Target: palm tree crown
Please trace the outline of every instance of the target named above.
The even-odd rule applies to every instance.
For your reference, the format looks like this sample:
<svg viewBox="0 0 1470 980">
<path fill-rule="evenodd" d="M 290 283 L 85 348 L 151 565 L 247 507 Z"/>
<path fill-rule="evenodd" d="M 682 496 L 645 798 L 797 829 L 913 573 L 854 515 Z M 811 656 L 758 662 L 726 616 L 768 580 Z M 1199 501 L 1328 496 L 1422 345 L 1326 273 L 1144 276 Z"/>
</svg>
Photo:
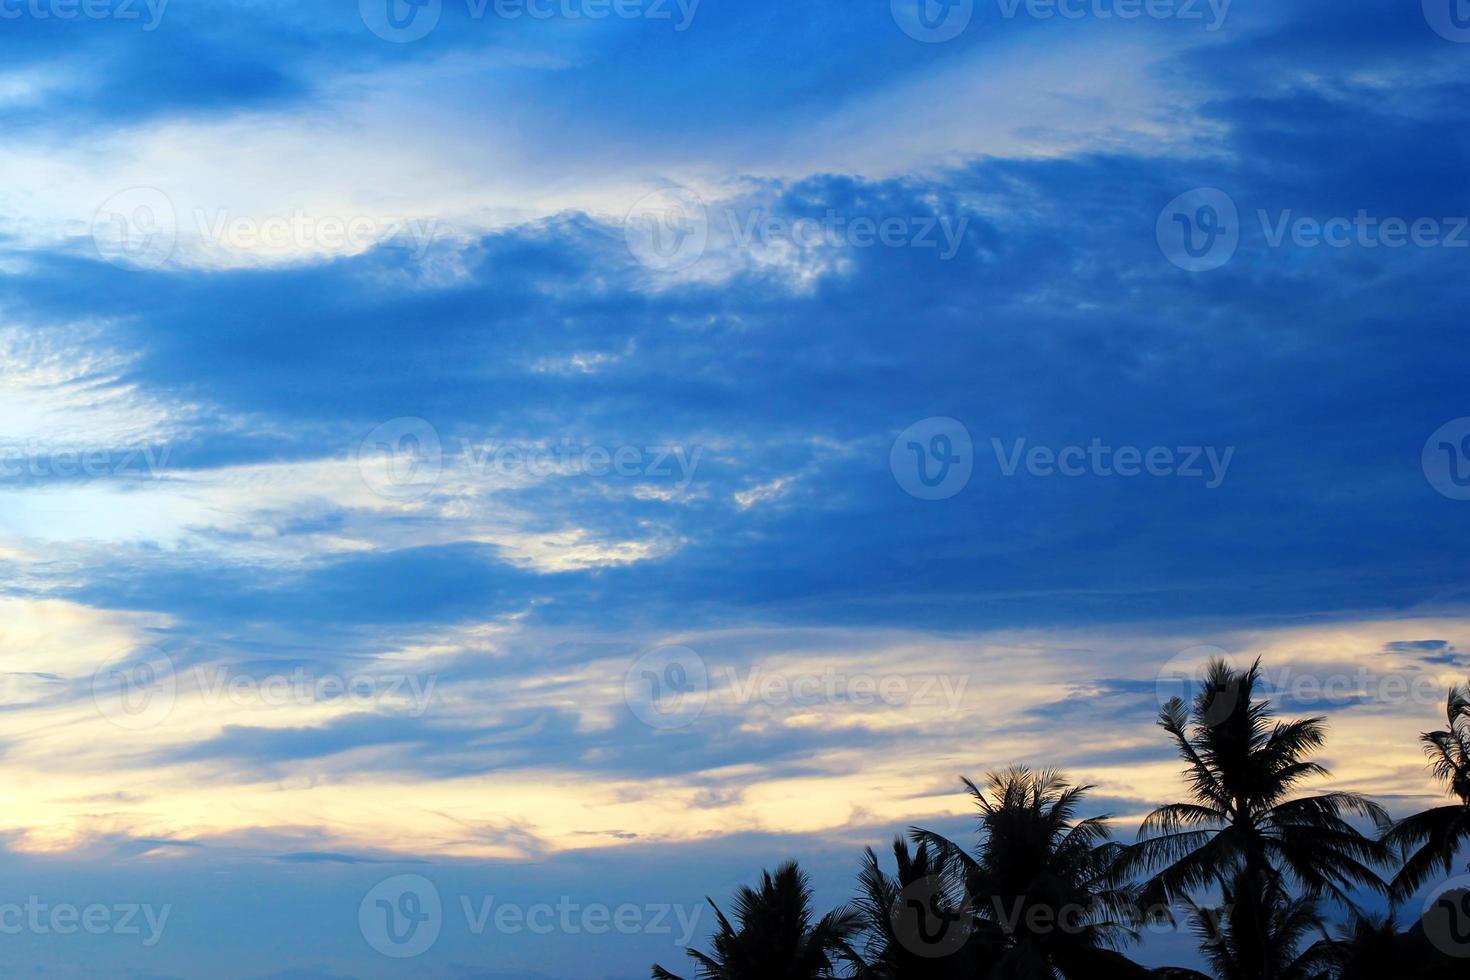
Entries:
<svg viewBox="0 0 1470 980">
<path fill-rule="evenodd" d="M 1073 785 L 1055 771 L 1014 768 L 988 775 L 984 789 L 966 779 L 965 783 L 979 810 L 979 845 L 974 855 L 939 834 L 915 828 L 913 840 L 934 850 L 946 874 L 959 883 L 974 909 L 978 952 L 993 964 L 991 975 L 1005 977 L 1055 977 L 1130 976 L 1141 969 L 1110 948 L 1133 938 L 1121 914 L 1131 906 L 1127 892 L 1113 887 L 1112 869 L 1123 849 L 1111 841 L 1107 816 L 1076 819 L 1077 809 L 1092 786 Z"/>
<path fill-rule="evenodd" d="M 1387 850 L 1352 827 L 1344 813 L 1385 821 L 1383 809 L 1361 795 L 1338 791 L 1315 796 L 1293 795 L 1305 780 L 1329 773 L 1309 756 L 1323 744 L 1326 730 L 1318 717 L 1292 722 L 1273 721 L 1271 702 L 1254 697 L 1260 678 L 1259 661 L 1243 672 L 1218 659 L 1208 666 L 1203 688 L 1188 709 L 1180 697 L 1169 700 L 1158 721 L 1172 738 L 1184 762 L 1191 800 L 1159 807 L 1146 818 L 1122 869 L 1158 869 L 1144 887 L 1145 905 L 1183 900 L 1200 888 L 1228 890 L 1234 902 L 1229 940 L 1234 953 L 1256 977 L 1275 978 L 1285 958 L 1272 939 L 1296 887 L 1307 900 L 1326 895 L 1350 905 L 1349 888 L 1384 888 L 1371 866 L 1382 861 Z"/>
<path fill-rule="evenodd" d="M 759 888 L 741 887 L 736 893 L 733 906 L 734 926 L 711 899 L 717 922 L 710 955 L 691 949 L 686 952 L 697 963 L 699 980 L 819 980 L 832 977 L 835 954 L 843 949 L 847 940 L 856 933 L 860 925 L 855 915 L 844 909 L 835 910 L 813 924 L 812 894 L 807 876 L 791 861 L 780 866 L 774 874 L 764 871 Z M 656 964 L 652 971 L 653 980 L 681 980 Z"/>
<path fill-rule="evenodd" d="M 1394 824 L 1384 837 L 1384 842 L 1399 853 L 1404 863 L 1391 885 L 1391 895 L 1396 900 L 1404 900 L 1438 873 L 1452 872 L 1454 856 L 1459 847 L 1470 842 L 1470 684 L 1450 688 L 1446 707 L 1447 729 L 1421 734 L 1421 739 L 1434 774 L 1459 801 L 1419 813 Z"/>
</svg>

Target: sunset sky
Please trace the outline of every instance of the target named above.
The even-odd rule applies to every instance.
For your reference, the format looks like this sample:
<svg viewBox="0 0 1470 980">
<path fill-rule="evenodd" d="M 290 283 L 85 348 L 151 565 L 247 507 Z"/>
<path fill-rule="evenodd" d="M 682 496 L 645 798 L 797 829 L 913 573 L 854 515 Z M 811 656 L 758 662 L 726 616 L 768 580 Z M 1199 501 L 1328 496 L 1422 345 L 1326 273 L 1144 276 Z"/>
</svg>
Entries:
<svg viewBox="0 0 1470 980">
<path fill-rule="evenodd" d="M 161 929 L 90 934 L 0 927 L 6 976 L 200 978 L 633 979 L 714 924 L 701 906 L 789 856 L 811 868 L 824 906 L 846 900 L 860 854 L 914 823 L 963 835 L 971 808 L 958 780 L 1013 763 L 1058 767 L 1095 787 L 1090 803 L 1130 839 L 1141 815 L 1183 789 L 1156 711 L 1211 654 L 1263 659 L 1280 710 L 1328 717 L 1333 784 L 1370 792 L 1399 814 L 1437 802 L 1416 735 L 1443 720 L 1444 689 L 1470 675 L 1466 537 L 1470 524 L 1470 410 L 1463 337 L 1470 300 L 1470 36 L 1445 1 L 1366 3 L 1157 0 L 1137 17 L 1126 0 L 958 0 L 332 0 L 4 0 L 0 10 L 0 729 L 0 903 L 170 907 Z M 443 902 L 438 938 L 408 959 L 387 955 L 360 915 L 398 875 L 421 876 Z M 640 928 L 497 928 L 494 906 L 636 907 Z M 1187 960 L 1193 939 L 1164 934 L 1137 952 L 1146 963 Z"/>
</svg>

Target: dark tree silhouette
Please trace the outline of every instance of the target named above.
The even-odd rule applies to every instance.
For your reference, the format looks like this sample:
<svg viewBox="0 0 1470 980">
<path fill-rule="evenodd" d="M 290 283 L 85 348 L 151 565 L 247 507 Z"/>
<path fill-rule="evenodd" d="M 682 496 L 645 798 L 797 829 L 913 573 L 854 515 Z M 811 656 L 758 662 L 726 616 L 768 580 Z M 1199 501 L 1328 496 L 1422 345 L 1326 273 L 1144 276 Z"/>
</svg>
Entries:
<svg viewBox="0 0 1470 980">
<path fill-rule="evenodd" d="M 1255 980 L 1267 976 L 1281 980 L 1318 980 L 1327 976 L 1328 950 L 1319 941 L 1301 953 L 1302 946 L 1313 933 L 1327 938 L 1319 899 L 1278 894 L 1248 898 L 1239 890 L 1255 885 L 1248 875 L 1241 874 L 1235 884 L 1222 886 L 1220 906 L 1203 907 L 1186 898 L 1183 902 L 1202 952 L 1218 980 Z M 1264 944 L 1258 941 L 1255 934 L 1258 910 L 1264 910 Z"/>
<path fill-rule="evenodd" d="M 1400 855 L 1403 865 L 1391 883 L 1391 895 L 1397 902 L 1407 898 L 1438 874 L 1452 874 L 1454 857 L 1459 848 L 1470 843 L 1470 682 L 1463 687 L 1452 687 L 1446 702 L 1447 729 L 1420 735 L 1434 775 L 1458 801 L 1413 815 L 1392 825 L 1384 836 L 1384 842 Z"/>
<path fill-rule="evenodd" d="M 716 914 L 717 928 L 709 955 L 691 949 L 686 952 L 697 963 L 699 980 L 818 980 L 833 977 L 834 963 L 861 926 L 856 914 L 841 908 L 813 922 L 812 896 L 807 876 L 791 861 L 780 866 L 774 874 L 764 871 L 759 888 L 741 887 L 736 893 L 733 906 L 734 925 L 710 898 L 709 902 Z M 654 980 L 681 980 L 656 964 L 651 972 Z"/>
<path fill-rule="evenodd" d="M 1443 922 L 1426 918 L 1397 933 L 1393 921 L 1365 918 L 1352 906 L 1352 889 L 1376 889 L 1402 900 L 1441 871 L 1451 872 L 1456 849 L 1470 842 L 1470 684 L 1450 689 L 1446 729 L 1421 735 L 1434 773 L 1459 801 L 1392 823 L 1378 805 L 1356 793 L 1297 794 L 1304 781 L 1329 774 L 1312 756 L 1325 743 L 1323 720 L 1277 721 L 1268 700 L 1257 697 L 1259 662 L 1242 672 L 1216 660 L 1190 705 L 1175 697 L 1158 716 L 1184 761 L 1190 799 L 1155 808 L 1130 847 L 1111 842 L 1107 816 L 1076 816 L 1091 786 L 1074 785 L 1054 771 L 1017 767 L 988 775 L 982 786 L 963 781 L 979 810 L 978 843 L 973 853 L 937 833 L 917 828 L 893 844 L 894 874 L 886 873 L 873 849 L 865 850 L 854 904 L 816 920 L 807 877 L 791 862 L 735 893 L 732 922 L 713 903 L 718 923 L 709 955 L 690 949 L 699 980 L 1095 980 L 1211 980 L 1195 969 L 1144 969 L 1118 951 L 1153 914 L 1173 906 L 1184 909 L 1215 980 L 1446 980 L 1465 976 L 1465 961 L 1446 948 Z M 1324 910 L 1329 899 L 1350 908 L 1355 917 L 1333 937 L 1326 934 Z M 1373 870 L 1397 853 L 1405 862 L 1389 888 Z M 1348 820 L 1355 815 L 1385 828 L 1381 841 L 1366 837 Z M 653 966 L 654 980 L 681 980 L 660 966 Z"/>
<path fill-rule="evenodd" d="M 916 828 L 910 833 L 915 843 L 930 848 L 947 876 L 962 887 L 974 909 L 975 953 L 986 958 L 988 971 L 974 975 L 1012 980 L 1146 976 L 1146 972 L 1113 948 L 1134 938 L 1127 913 L 1133 906 L 1128 891 L 1114 887 L 1113 868 L 1123 848 L 1112 842 L 1105 815 L 1076 820 L 1077 808 L 1092 787 L 1072 785 L 1055 771 L 1033 771 L 1019 767 L 988 775 L 985 790 L 966 779 L 965 783 L 979 810 L 979 843 L 974 855 L 939 834 Z"/>
<path fill-rule="evenodd" d="M 901 838 L 892 844 L 897 874 L 891 876 L 882 871 L 877 854 L 870 848 L 866 848 L 858 879 L 858 894 L 852 905 L 863 923 L 863 942 L 860 950 L 851 947 L 846 958 L 857 980 L 959 980 L 980 975 L 976 942 L 969 942 L 946 957 L 927 956 L 912 947 L 912 937 L 900 937 L 894 912 L 911 885 L 922 889 L 929 882 L 943 882 L 943 893 L 931 897 L 946 904 L 938 911 L 944 916 L 971 915 L 953 882 L 947 879 L 945 868 L 924 842 L 913 853 Z"/>
<path fill-rule="evenodd" d="M 1293 796 L 1302 781 L 1329 773 L 1310 757 L 1323 744 L 1325 731 L 1321 718 L 1274 723 L 1270 702 L 1256 698 L 1260 661 L 1239 672 L 1222 660 L 1210 663 L 1204 685 L 1190 708 L 1178 697 L 1163 708 L 1158 723 L 1171 735 L 1184 762 L 1191 800 L 1159 807 L 1147 817 L 1120 870 L 1153 872 L 1142 893 L 1143 903 L 1186 902 L 1191 894 L 1206 887 L 1230 892 L 1233 908 L 1228 924 L 1229 955 L 1252 980 L 1287 980 L 1282 939 L 1298 933 L 1305 911 L 1290 897 L 1298 893 L 1306 900 L 1329 896 L 1351 906 L 1349 888 L 1385 888 L 1371 866 L 1383 862 L 1388 849 L 1351 826 L 1344 813 L 1386 821 L 1382 809 L 1362 795 L 1340 792 L 1311 796 Z"/>
</svg>

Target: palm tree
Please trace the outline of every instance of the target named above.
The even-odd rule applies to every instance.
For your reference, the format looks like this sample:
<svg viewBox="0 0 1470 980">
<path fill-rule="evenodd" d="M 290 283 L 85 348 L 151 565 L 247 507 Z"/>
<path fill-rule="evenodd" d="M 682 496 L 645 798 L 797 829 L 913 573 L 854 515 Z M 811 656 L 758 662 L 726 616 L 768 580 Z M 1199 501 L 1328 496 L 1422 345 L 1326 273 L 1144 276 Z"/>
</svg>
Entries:
<svg viewBox="0 0 1470 980">
<path fill-rule="evenodd" d="M 1111 838 L 1106 816 L 1075 819 L 1078 806 L 1092 787 L 1072 785 L 1058 773 L 1017 767 L 988 775 L 985 790 L 964 780 L 979 809 L 979 843 L 974 855 L 937 833 L 915 828 L 910 832 L 914 843 L 930 847 L 947 877 L 961 886 L 974 910 L 974 954 L 986 958 L 988 971 L 971 975 L 1014 980 L 1146 976 L 1146 972 L 1112 948 L 1135 937 L 1121 920 L 1131 905 L 1129 893 L 1113 886 L 1112 869 L 1122 850 Z"/>
<path fill-rule="evenodd" d="M 1221 906 L 1204 908 L 1185 898 L 1183 902 L 1202 951 L 1218 980 L 1257 980 L 1265 975 L 1280 980 L 1316 980 L 1327 977 L 1326 966 L 1332 961 L 1331 949 L 1320 942 L 1299 953 L 1302 944 L 1312 932 L 1326 937 L 1320 899 L 1282 894 L 1267 896 L 1265 901 L 1246 902 L 1240 889 L 1253 887 L 1247 875 L 1241 875 L 1236 884 L 1221 887 Z M 1265 945 L 1255 941 L 1256 909 L 1265 909 Z"/>
<path fill-rule="evenodd" d="M 1289 897 L 1299 892 L 1308 900 L 1329 896 L 1351 906 L 1348 890 L 1354 887 L 1385 888 L 1370 865 L 1383 862 L 1388 849 L 1356 831 L 1343 814 L 1356 814 L 1381 821 L 1387 817 L 1378 805 L 1357 793 L 1335 792 L 1314 796 L 1293 796 L 1302 781 L 1329 773 L 1310 757 L 1325 742 L 1325 728 L 1320 718 L 1274 723 L 1270 702 L 1254 697 L 1260 677 L 1258 661 L 1243 672 L 1218 659 L 1209 665 L 1203 687 L 1188 710 L 1180 697 L 1169 700 L 1157 722 L 1173 739 L 1185 763 L 1191 801 L 1160 806 L 1147 817 L 1119 871 L 1155 871 L 1142 892 L 1145 906 L 1187 901 L 1193 891 L 1212 887 L 1230 894 L 1234 908 L 1229 924 L 1230 955 L 1253 980 L 1285 980 L 1282 940 L 1298 933 L 1304 912 Z"/>
<path fill-rule="evenodd" d="M 763 872 L 760 888 L 740 887 L 734 899 L 735 926 L 710 899 L 718 923 L 710 955 L 691 949 L 686 952 L 697 963 L 699 980 L 818 980 L 833 977 L 834 955 L 841 953 L 860 926 L 856 915 L 845 909 L 835 910 L 813 924 L 812 896 L 808 878 L 793 861 L 781 865 L 774 874 Z M 652 970 L 653 980 L 682 980 L 656 964 Z"/>
<path fill-rule="evenodd" d="M 858 895 L 852 905 L 863 923 L 862 950 L 850 949 L 846 957 L 857 980 L 958 980 L 979 975 L 974 942 L 967 942 L 946 956 L 925 955 L 925 950 L 912 948 L 914 937 L 904 931 L 901 917 L 906 912 L 903 903 L 932 883 L 939 883 L 938 893 L 924 896 L 944 903 L 942 908 L 931 910 L 948 919 L 973 914 L 945 876 L 945 869 L 926 843 L 921 843 L 913 853 L 902 839 L 894 839 L 893 848 L 897 872 L 893 877 L 883 872 L 876 852 L 866 847 L 858 879 Z"/>
<path fill-rule="evenodd" d="M 1385 977 L 1406 975 L 1406 965 L 1415 961 L 1407 955 L 1405 938 L 1396 931 L 1392 918 L 1355 915 L 1347 925 L 1339 928 L 1337 938 L 1325 938 L 1309 950 L 1316 963 L 1325 967 L 1334 980 L 1380 980 Z"/>
<path fill-rule="evenodd" d="M 1432 772 L 1460 802 L 1429 809 L 1393 824 L 1384 836 L 1384 842 L 1395 850 L 1404 862 L 1391 884 L 1390 895 L 1397 901 L 1407 898 L 1438 873 L 1451 874 L 1456 850 L 1470 842 L 1470 682 L 1463 687 L 1450 688 L 1446 709 L 1448 729 L 1421 734 Z"/>
</svg>

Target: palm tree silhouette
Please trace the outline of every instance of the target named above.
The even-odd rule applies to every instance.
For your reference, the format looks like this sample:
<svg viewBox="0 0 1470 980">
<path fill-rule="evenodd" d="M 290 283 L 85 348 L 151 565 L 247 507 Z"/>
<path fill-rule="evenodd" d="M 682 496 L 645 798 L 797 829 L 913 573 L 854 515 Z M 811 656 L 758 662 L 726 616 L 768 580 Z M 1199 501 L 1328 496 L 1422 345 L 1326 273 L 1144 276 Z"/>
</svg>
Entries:
<svg viewBox="0 0 1470 980">
<path fill-rule="evenodd" d="M 862 922 L 863 941 L 861 953 L 850 946 L 845 958 L 853 970 L 854 980 L 958 980 L 979 975 L 975 942 L 968 933 L 958 948 L 944 956 L 925 955 L 932 951 L 914 947 L 916 936 L 908 929 L 903 917 L 910 911 L 904 906 L 917 894 L 942 904 L 937 915 L 950 920 L 957 916 L 973 917 L 973 910 L 967 907 L 960 888 L 947 878 L 945 869 L 926 843 L 920 843 L 913 853 L 901 838 L 892 844 L 897 872 L 892 877 L 882 870 L 876 852 L 866 847 L 858 879 L 858 894 L 852 905 Z"/>
<path fill-rule="evenodd" d="M 1222 885 L 1220 906 L 1204 907 L 1185 897 L 1183 903 L 1203 954 L 1218 980 L 1257 980 L 1265 975 L 1279 980 L 1324 980 L 1330 973 L 1338 948 L 1328 944 L 1320 899 L 1283 893 L 1266 896 L 1266 901 L 1244 901 L 1240 889 L 1253 887 L 1248 875 L 1240 874 L 1235 884 Z M 1264 909 L 1265 944 L 1256 941 L 1257 911 Z M 1323 937 L 1303 952 L 1301 946 L 1313 932 Z M 1166 974 L 1174 978 L 1204 975 L 1176 970 Z"/>
<path fill-rule="evenodd" d="M 1370 866 L 1384 861 L 1388 849 L 1357 831 L 1344 817 L 1347 812 L 1386 822 L 1382 808 L 1361 795 L 1337 791 L 1316 796 L 1292 796 L 1303 780 L 1329 773 L 1309 756 L 1324 743 L 1325 731 L 1321 718 L 1274 723 L 1270 702 L 1254 697 L 1260 677 L 1259 661 L 1239 672 L 1222 659 L 1208 665 L 1204 686 L 1189 709 L 1177 696 L 1164 705 L 1158 722 L 1172 737 L 1184 762 L 1191 801 L 1162 805 L 1145 818 L 1138 839 L 1120 865 L 1120 872 L 1155 871 L 1142 892 L 1144 905 L 1179 901 L 1191 906 L 1190 893 L 1213 886 L 1229 896 L 1232 910 L 1219 941 L 1227 944 L 1231 967 L 1254 980 L 1287 980 L 1293 957 L 1286 956 L 1284 940 L 1300 939 L 1308 911 L 1292 895 L 1309 902 L 1325 895 L 1352 906 L 1348 890 L 1354 887 L 1386 888 Z"/>
<path fill-rule="evenodd" d="M 964 780 L 979 809 L 979 844 L 974 855 L 939 834 L 916 828 L 911 831 L 912 841 L 931 850 L 944 874 L 972 898 L 975 938 L 969 953 L 985 960 L 986 970 L 970 975 L 1012 979 L 1147 976 L 1146 972 L 1113 948 L 1136 937 L 1130 929 L 1132 902 L 1128 890 L 1114 886 L 1113 870 L 1123 848 L 1112 842 L 1105 815 L 1076 820 L 1077 808 L 1092 787 L 1072 784 L 1055 771 L 1015 767 L 987 776 L 985 789 Z"/>
<path fill-rule="evenodd" d="M 1435 777 L 1446 784 L 1450 794 L 1458 798 L 1459 802 L 1426 810 L 1393 824 L 1384 836 L 1384 842 L 1398 853 L 1404 864 L 1392 881 L 1390 893 L 1395 902 L 1406 899 L 1438 873 L 1451 874 L 1455 854 L 1459 847 L 1470 842 L 1470 684 L 1450 688 L 1446 707 L 1448 729 L 1421 734 L 1421 739 Z"/>
<path fill-rule="evenodd" d="M 712 952 L 708 955 L 692 949 L 686 952 L 697 963 L 699 980 L 820 980 L 833 976 L 834 959 L 847 949 L 847 942 L 861 927 L 856 915 L 847 909 L 834 910 L 813 925 L 812 895 L 808 879 L 795 862 L 786 862 L 773 874 L 764 871 L 759 888 L 741 887 L 735 894 L 733 910 L 737 925 L 733 925 L 710 898 L 717 920 L 717 930 L 712 939 Z M 652 970 L 653 980 L 682 980 L 656 964 Z"/>
</svg>

